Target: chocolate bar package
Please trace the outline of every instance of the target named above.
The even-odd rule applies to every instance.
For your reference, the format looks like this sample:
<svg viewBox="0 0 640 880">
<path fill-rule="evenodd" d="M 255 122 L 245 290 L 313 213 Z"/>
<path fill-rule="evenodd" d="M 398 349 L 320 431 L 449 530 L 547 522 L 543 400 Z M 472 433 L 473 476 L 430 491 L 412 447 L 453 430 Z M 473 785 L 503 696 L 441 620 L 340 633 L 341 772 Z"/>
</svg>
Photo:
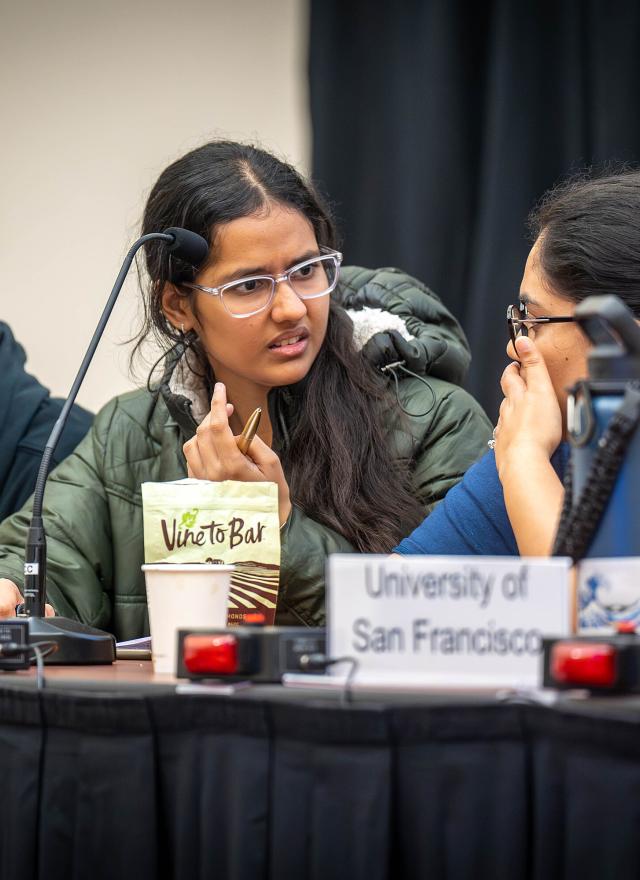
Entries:
<svg viewBox="0 0 640 880">
<path fill-rule="evenodd" d="M 227 481 L 213 482 L 188 478 L 173 482 L 142 484 L 145 559 L 146 563 L 217 563 L 234 565 L 228 609 L 228 625 L 244 624 L 246 614 L 262 614 L 266 625 L 273 624 L 278 596 L 280 559 L 280 537 L 277 487 L 275 483 Z"/>
</svg>

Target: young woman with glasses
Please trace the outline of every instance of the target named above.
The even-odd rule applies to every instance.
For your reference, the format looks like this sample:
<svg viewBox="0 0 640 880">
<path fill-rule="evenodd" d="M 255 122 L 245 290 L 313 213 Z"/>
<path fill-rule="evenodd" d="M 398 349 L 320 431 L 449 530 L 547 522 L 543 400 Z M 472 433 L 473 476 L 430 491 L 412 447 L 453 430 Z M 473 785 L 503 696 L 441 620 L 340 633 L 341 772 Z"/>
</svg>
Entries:
<svg viewBox="0 0 640 880">
<path fill-rule="evenodd" d="M 502 374 L 501 385 L 504 396 L 490 451 L 466 475 L 428 519 L 395 549 L 398 553 L 440 553 L 504 555 L 548 555 L 552 549 L 564 495 L 562 483 L 569 453 L 565 440 L 567 389 L 587 374 L 586 354 L 589 344 L 572 317 L 577 304 L 588 296 L 615 293 L 640 317 L 640 172 L 635 171 L 606 177 L 573 179 L 548 193 L 529 219 L 535 241 L 526 263 L 517 304 L 508 307 L 507 318 L 509 337 L 507 352 L 512 361 Z"/>
<path fill-rule="evenodd" d="M 342 269 L 333 220 L 312 187 L 289 165 L 259 149 L 231 142 L 212 142 L 179 159 L 163 172 L 147 200 L 143 233 L 175 226 L 196 231 L 211 243 L 206 264 L 197 267 L 177 262 L 161 243 L 146 245 L 145 339 L 153 334 L 166 351 L 164 375 L 155 386 L 116 398 L 98 416 L 92 433 L 50 478 L 44 498 L 48 542 L 48 598 L 56 612 L 114 631 L 121 640 L 146 633 L 140 483 L 170 480 L 190 475 L 207 480 L 273 481 L 278 485 L 282 543 L 280 588 L 275 623 L 319 625 L 324 623 L 324 564 L 329 552 L 388 552 L 460 478 L 485 448 L 492 429 L 480 407 L 459 386 L 469 362 L 468 346 L 459 325 L 430 290 L 396 270 Z M 0 526 L 0 613 L 11 614 L 19 596 L 28 511 L 23 511 Z M 240 454 L 235 439 L 255 407 L 262 407 L 260 427 L 247 455 Z"/>
</svg>

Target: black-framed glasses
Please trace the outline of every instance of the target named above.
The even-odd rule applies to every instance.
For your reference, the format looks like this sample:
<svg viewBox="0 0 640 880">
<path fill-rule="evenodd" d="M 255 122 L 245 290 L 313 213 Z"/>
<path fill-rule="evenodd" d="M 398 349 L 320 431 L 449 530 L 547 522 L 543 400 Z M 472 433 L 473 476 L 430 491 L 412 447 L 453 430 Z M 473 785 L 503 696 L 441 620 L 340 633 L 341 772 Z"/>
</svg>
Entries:
<svg viewBox="0 0 640 880">
<path fill-rule="evenodd" d="M 339 252 L 321 248 L 322 254 L 297 264 L 278 276 L 265 275 L 246 277 L 212 288 L 193 283 L 184 283 L 183 286 L 198 290 L 213 296 L 219 296 L 226 311 L 234 318 L 245 318 L 260 313 L 269 307 L 274 298 L 277 285 L 282 282 L 287 282 L 301 300 L 309 300 L 325 296 L 331 293 L 337 285 L 342 256 Z"/>
<path fill-rule="evenodd" d="M 528 336 L 530 328 L 539 324 L 562 323 L 575 322 L 574 316 L 546 316 L 534 317 L 529 315 L 527 311 L 526 305 L 521 303 L 516 305 L 509 305 L 507 311 L 507 320 L 509 331 L 511 341 L 515 344 L 516 339 L 521 336 Z"/>
</svg>

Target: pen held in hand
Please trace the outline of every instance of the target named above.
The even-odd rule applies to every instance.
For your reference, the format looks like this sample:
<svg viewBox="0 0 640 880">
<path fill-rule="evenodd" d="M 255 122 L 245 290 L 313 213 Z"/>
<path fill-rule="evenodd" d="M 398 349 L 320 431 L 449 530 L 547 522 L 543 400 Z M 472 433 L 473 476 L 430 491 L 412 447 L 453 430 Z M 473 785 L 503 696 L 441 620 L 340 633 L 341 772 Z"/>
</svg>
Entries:
<svg viewBox="0 0 640 880">
<path fill-rule="evenodd" d="M 245 425 L 241 434 L 236 441 L 238 448 L 242 454 L 246 455 L 249 449 L 251 443 L 257 431 L 260 422 L 262 409 L 259 406 L 251 415 Z"/>
</svg>

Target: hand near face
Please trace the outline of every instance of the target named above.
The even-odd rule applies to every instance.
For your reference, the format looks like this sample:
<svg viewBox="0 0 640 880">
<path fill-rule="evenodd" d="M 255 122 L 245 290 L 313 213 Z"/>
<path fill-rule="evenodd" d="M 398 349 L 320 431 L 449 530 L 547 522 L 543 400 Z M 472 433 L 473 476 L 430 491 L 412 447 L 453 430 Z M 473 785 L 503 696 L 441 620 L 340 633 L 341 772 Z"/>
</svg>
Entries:
<svg viewBox="0 0 640 880">
<path fill-rule="evenodd" d="M 521 363 L 511 363 L 505 370 L 501 379 L 501 386 L 505 397 L 500 408 L 500 416 L 495 434 L 495 453 L 499 473 L 509 465 L 516 465 L 523 469 L 542 458 L 549 460 L 562 439 L 562 413 L 545 363 L 532 338 L 520 337 L 516 340 L 517 354 Z"/>
<path fill-rule="evenodd" d="M 226 389 L 223 383 L 216 383 L 210 412 L 198 427 L 195 435 L 183 447 L 190 477 L 213 481 L 233 480 L 251 482 L 275 482 L 278 487 L 279 517 L 281 526 L 287 520 L 291 509 L 289 490 L 278 456 L 256 435 L 252 441 L 248 455 L 243 455 L 238 449 L 235 437 L 229 425 L 229 417 L 234 409 L 226 401 Z"/>
</svg>

